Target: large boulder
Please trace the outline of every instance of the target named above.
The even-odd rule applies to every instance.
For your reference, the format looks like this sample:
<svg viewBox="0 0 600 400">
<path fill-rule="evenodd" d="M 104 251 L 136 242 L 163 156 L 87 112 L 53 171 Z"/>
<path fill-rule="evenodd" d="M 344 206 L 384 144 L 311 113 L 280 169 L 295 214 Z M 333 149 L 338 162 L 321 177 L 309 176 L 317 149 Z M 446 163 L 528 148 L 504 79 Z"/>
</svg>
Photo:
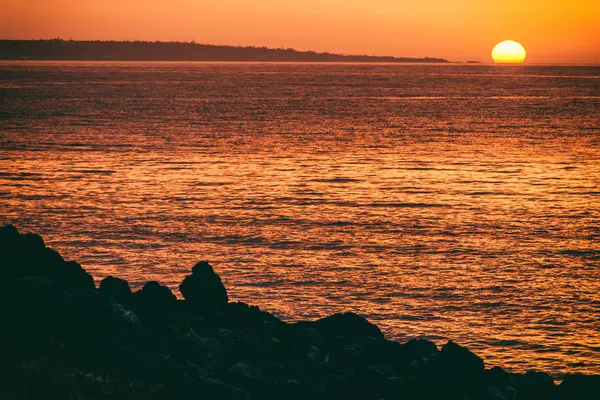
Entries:
<svg viewBox="0 0 600 400">
<path fill-rule="evenodd" d="M 304 329 L 309 328 L 313 329 L 326 338 L 333 339 L 337 337 L 348 339 L 362 341 L 369 338 L 380 339 L 385 338 L 377 326 L 371 323 L 366 319 L 352 312 L 346 312 L 344 313 L 339 313 L 314 321 L 305 321 L 297 322 L 291 326 L 295 329 Z"/>
<path fill-rule="evenodd" d="M 162 285 L 156 281 L 148 281 L 143 287 L 140 291 L 136 292 L 136 296 L 141 300 L 153 305 L 160 306 L 164 305 L 169 306 L 174 304 L 177 300 L 175 296 L 168 287 Z"/>
<path fill-rule="evenodd" d="M 489 370 L 485 371 L 486 376 L 489 383 L 497 387 L 503 388 L 510 384 L 512 376 L 509 372 L 506 372 L 502 367 L 495 366 Z"/>
<path fill-rule="evenodd" d="M 480 398 L 484 396 L 488 386 L 485 379 L 484 368 L 484 363 L 482 359 L 467 349 L 451 341 L 443 346 L 439 354 L 435 359 L 423 372 L 420 377 L 421 382 L 427 390 L 428 395 L 434 398 L 460 399 L 471 398 Z"/>
<path fill-rule="evenodd" d="M 410 340 L 403 345 L 402 346 L 402 354 L 406 361 L 412 366 L 421 365 L 428 365 L 439 356 L 440 352 L 435 343 L 426 339 L 418 338 Z"/>
<path fill-rule="evenodd" d="M 425 339 L 419 338 L 414 338 L 403 344 L 391 341 L 384 341 L 380 349 L 381 357 L 381 362 L 391 365 L 399 372 L 404 375 L 417 375 L 429 369 L 438 356 L 440 352 L 435 343 Z"/>
<path fill-rule="evenodd" d="M 454 374 L 458 374 L 462 376 L 466 376 L 481 375 L 484 371 L 484 363 L 481 358 L 466 348 L 457 344 L 452 341 L 448 341 L 448 343 L 442 347 L 439 357 L 436 360 L 436 366 L 446 373 Z"/>
<path fill-rule="evenodd" d="M 74 261 L 70 261 L 65 263 L 55 276 L 58 280 L 60 282 L 68 288 L 74 290 L 92 290 L 96 289 L 92 275 L 83 269 L 81 265 Z M 54 252 L 54 250 L 48 249 L 49 251 Z"/>
<path fill-rule="evenodd" d="M 67 262 L 55 251 L 46 246 L 43 239 L 39 235 L 31 234 L 21 235 L 13 225 L 6 225 L 0 229 L 0 263 L 3 267 L 1 272 L 5 278 L 19 278 L 29 276 L 39 276 L 47 278 L 70 290 L 84 290 L 95 289 L 93 278 L 76 262 Z"/>
<path fill-rule="evenodd" d="M 488 370 L 486 370 L 484 374 L 487 387 L 485 391 L 485 400 L 517 400 L 517 391 L 515 387 L 515 374 L 509 373 L 500 367 L 496 366 Z"/>
<path fill-rule="evenodd" d="M 529 371 L 524 374 L 514 374 L 512 380 L 516 387 L 516 389 L 519 398 L 524 398 L 534 400 L 552 400 L 556 398 L 557 394 L 557 390 L 553 378 L 546 373 L 535 371 Z"/>
<path fill-rule="evenodd" d="M 192 270 L 192 274 L 187 276 L 181 284 L 179 288 L 186 302 L 194 309 L 198 311 L 210 313 L 217 311 L 227 304 L 228 300 L 227 292 L 220 278 L 214 271 L 211 265 L 205 261 L 201 261 L 194 266 Z"/>
<path fill-rule="evenodd" d="M 163 315 L 167 314 L 176 309 L 177 305 L 177 299 L 168 287 L 161 285 L 155 281 L 150 281 L 145 284 L 141 290 L 136 291 L 133 295 L 132 301 L 134 310 L 143 320 L 154 320 Z"/>
<path fill-rule="evenodd" d="M 99 291 L 111 297 L 123 306 L 127 306 L 131 301 L 132 296 L 132 292 L 127 281 L 123 279 L 112 277 L 114 276 L 108 276 L 100 282 Z"/>
</svg>

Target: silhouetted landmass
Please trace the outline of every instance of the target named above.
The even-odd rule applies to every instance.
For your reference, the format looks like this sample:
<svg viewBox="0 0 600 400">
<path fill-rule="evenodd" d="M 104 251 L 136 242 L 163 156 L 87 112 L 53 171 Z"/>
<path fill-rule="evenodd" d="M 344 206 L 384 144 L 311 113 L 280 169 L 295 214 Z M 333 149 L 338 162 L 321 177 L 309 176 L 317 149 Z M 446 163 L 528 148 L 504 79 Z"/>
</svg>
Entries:
<svg viewBox="0 0 600 400">
<path fill-rule="evenodd" d="M 185 300 L 177 299 L 170 289 L 153 280 L 134 293 L 124 279 L 105 277 L 97 290 L 91 275 L 75 262 L 67 262 L 56 252 L 46 247 L 42 237 L 32 234 L 21 235 L 14 226 L 0 228 L 0 270 L 2 274 L 0 348 L 0 398 L 15 399 L 232 399 L 355 399 L 536 400 L 573 400 L 598 399 L 600 376 L 566 375 L 559 386 L 545 373 L 532 371 L 522 374 L 510 373 L 498 367 L 486 369 L 482 359 L 464 347 L 450 341 L 440 349 L 430 341 L 417 338 L 404 343 L 387 340 L 377 326 L 351 311 L 312 321 L 287 323 L 268 313 L 241 302 L 229 302 L 226 289 L 209 262 L 199 262 L 179 288 Z"/>
<path fill-rule="evenodd" d="M 0 40 L 0 59 L 7 60 L 70 60 L 125 61 L 254 61 L 277 62 L 388 62 L 392 63 L 411 62 L 444 63 L 448 61 L 440 58 L 421 58 L 387 57 L 360 55 L 346 55 L 326 53 L 319 53 L 311 51 L 297 51 L 293 49 L 271 49 L 264 47 L 242 47 L 199 44 L 192 42 L 100 41 L 76 41 L 56 39 L 49 40 Z"/>
</svg>

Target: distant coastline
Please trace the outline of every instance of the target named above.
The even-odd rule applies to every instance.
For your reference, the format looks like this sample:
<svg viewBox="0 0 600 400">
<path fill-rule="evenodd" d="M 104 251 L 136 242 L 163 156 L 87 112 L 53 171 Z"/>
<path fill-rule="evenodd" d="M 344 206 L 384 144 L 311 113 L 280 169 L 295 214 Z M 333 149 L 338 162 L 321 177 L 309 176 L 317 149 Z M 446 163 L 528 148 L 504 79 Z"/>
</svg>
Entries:
<svg viewBox="0 0 600 400">
<path fill-rule="evenodd" d="M 200 44 L 193 42 L 160 42 L 138 41 L 79 41 L 56 39 L 47 40 L 0 40 L 0 60 L 53 60 L 94 61 L 248 61 L 279 62 L 366 62 L 399 63 L 448 63 L 446 59 L 429 57 L 419 58 L 338 54 L 328 53 L 320 53 L 312 51 L 299 51 L 289 48 L 274 49 L 263 47 L 243 47 Z"/>
</svg>

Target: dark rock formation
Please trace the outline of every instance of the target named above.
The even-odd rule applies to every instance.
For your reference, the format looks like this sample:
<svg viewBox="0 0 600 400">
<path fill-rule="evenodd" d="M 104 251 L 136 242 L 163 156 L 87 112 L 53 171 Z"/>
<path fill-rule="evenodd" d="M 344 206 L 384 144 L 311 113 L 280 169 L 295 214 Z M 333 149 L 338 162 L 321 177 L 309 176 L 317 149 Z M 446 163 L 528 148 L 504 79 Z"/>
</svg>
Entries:
<svg viewBox="0 0 600 400">
<path fill-rule="evenodd" d="M 556 387 L 553 379 L 546 373 L 534 371 L 529 371 L 522 375 L 515 376 L 512 381 L 520 397 L 537 400 L 551 400 L 556 398 Z"/>
<path fill-rule="evenodd" d="M 344 338 L 351 339 L 360 338 L 362 339 L 370 337 L 376 339 L 382 339 L 383 335 L 377 326 L 371 323 L 364 318 L 352 312 L 345 312 L 347 313 L 335 314 L 315 321 L 309 322 L 304 321 L 293 324 L 298 328 L 305 328 L 313 329 L 326 338 Z"/>
<path fill-rule="evenodd" d="M 112 276 L 108 276 L 100 282 L 99 291 L 111 297 L 121 304 L 125 306 L 130 304 L 132 299 L 132 292 L 127 281 L 119 278 L 116 278 Z"/>
<path fill-rule="evenodd" d="M 8 278 L 14 278 L 30 276 L 38 276 L 47 278 L 69 289 L 95 289 L 93 278 L 76 262 L 67 262 L 55 251 L 45 246 L 43 239 L 39 235 L 31 234 L 20 235 L 14 226 L 8 225 L 0 229 L 0 251 L 2 259 L 3 271 L 4 276 Z"/>
<path fill-rule="evenodd" d="M 558 388 L 550 376 L 541 372 L 509 373 L 498 367 L 486 370 L 482 359 L 467 349 L 451 341 L 440 349 L 432 342 L 417 338 L 403 344 L 385 339 L 379 328 L 357 314 L 343 313 L 316 320 L 288 324 L 257 307 L 238 302 L 230 303 L 222 282 L 207 262 L 198 263 L 179 288 L 186 300 L 178 300 L 168 288 L 154 281 L 146 283 L 142 289 L 132 293 L 126 281 L 112 277 L 105 278 L 96 290 L 90 276 L 78 264 L 65 261 L 36 235 L 20 235 L 13 226 L 0 229 L 0 270 L 3 274 L 0 296 L 0 375 L 4 378 L 0 390 L 0 398 L 156 398 L 249 400 L 254 399 L 352 399 L 545 400 L 598 399 L 600 376 L 567 375 Z"/>
<path fill-rule="evenodd" d="M 179 287 L 181 293 L 188 303 L 197 310 L 212 313 L 223 307 L 228 301 L 228 297 L 227 292 L 220 278 L 214 271 L 211 265 L 205 261 L 201 261 L 194 266 L 192 270 L 192 274 L 187 276 Z"/>
<path fill-rule="evenodd" d="M 134 292 L 132 296 L 133 309 L 144 319 L 148 321 L 153 321 L 162 317 L 174 311 L 177 305 L 177 298 L 168 287 L 161 285 L 155 281 L 150 281 L 145 284 L 141 290 Z"/>
<path fill-rule="evenodd" d="M 0 294 L 0 311 L 3 321 L 3 327 L 0 331 L 0 335 L 5 335 L 13 340 L 29 340 L 36 341 L 40 338 L 57 338 L 69 333 L 75 321 L 75 304 L 72 295 L 61 286 L 46 278 L 38 276 L 18 277 L 11 281 L 4 280 Z"/>
<path fill-rule="evenodd" d="M 431 374 L 436 377 L 437 385 L 429 390 L 430 395 L 437 397 L 447 396 L 451 398 L 459 398 L 463 397 L 472 398 L 476 398 L 486 389 L 483 377 L 484 373 L 484 363 L 482 359 L 465 348 L 451 341 L 443 346 L 439 354 L 431 364 L 429 369 L 426 370 L 428 378 Z"/>
<path fill-rule="evenodd" d="M 402 354 L 403 358 L 411 364 L 409 365 L 418 366 L 422 366 L 429 365 L 438 357 L 440 352 L 434 342 L 423 339 L 411 339 L 402 348 L 404 354 Z"/>
<path fill-rule="evenodd" d="M 567 374 L 564 378 L 559 387 L 558 394 L 558 398 L 561 400 L 573 399 L 582 400 L 590 400 L 600 398 L 600 375 L 591 376 L 587 376 L 579 374 Z"/>
<path fill-rule="evenodd" d="M 443 346 L 439 355 L 436 360 L 436 366 L 444 373 L 461 375 L 466 376 L 476 376 L 481 375 L 484 371 L 484 363 L 482 359 L 467 349 L 451 341 L 450 341 L 445 345 Z"/>
</svg>

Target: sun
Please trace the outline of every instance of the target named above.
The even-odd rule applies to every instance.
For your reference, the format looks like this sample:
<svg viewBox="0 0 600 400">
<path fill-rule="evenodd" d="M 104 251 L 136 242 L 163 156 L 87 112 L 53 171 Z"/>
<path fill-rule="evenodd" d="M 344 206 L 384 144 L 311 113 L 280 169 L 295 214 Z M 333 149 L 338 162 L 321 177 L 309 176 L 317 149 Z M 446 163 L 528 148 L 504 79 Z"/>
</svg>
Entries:
<svg viewBox="0 0 600 400">
<path fill-rule="evenodd" d="M 519 64 L 523 63 L 526 57 L 526 51 L 524 47 L 519 43 L 515 41 L 511 40 L 506 40 L 497 44 L 493 49 L 491 55 L 494 63 L 499 64 Z"/>
</svg>

